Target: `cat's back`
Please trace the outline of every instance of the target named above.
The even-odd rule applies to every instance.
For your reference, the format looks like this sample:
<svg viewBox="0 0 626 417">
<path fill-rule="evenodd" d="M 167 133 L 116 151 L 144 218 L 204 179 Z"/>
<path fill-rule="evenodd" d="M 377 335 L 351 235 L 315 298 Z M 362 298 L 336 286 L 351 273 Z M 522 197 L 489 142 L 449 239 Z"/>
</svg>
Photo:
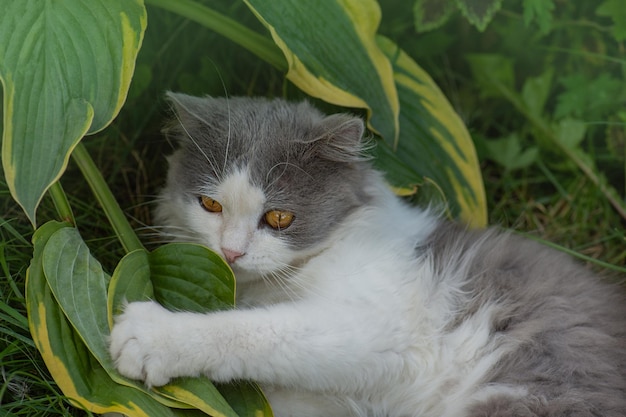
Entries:
<svg viewBox="0 0 626 417">
<path fill-rule="evenodd" d="M 444 330 L 450 334 L 459 333 L 464 325 L 478 316 L 489 321 L 488 328 L 491 343 L 485 354 L 499 355 L 497 361 L 483 377 L 481 384 L 493 386 L 521 387 L 528 395 L 512 402 L 510 395 L 493 395 L 481 401 L 475 401 L 471 415 L 508 416 L 626 416 L 626 299 L 623 288 L 604 281 L 565 254 L 524 238 L 495 230 L 470 231 L 454 224 L 441 224 L 428 239 L 436 274 L 442 285 L 456 285 L 463 296 L 457 298 L 458 304 L 450 308 L 455 311 Z"/>
</svg>

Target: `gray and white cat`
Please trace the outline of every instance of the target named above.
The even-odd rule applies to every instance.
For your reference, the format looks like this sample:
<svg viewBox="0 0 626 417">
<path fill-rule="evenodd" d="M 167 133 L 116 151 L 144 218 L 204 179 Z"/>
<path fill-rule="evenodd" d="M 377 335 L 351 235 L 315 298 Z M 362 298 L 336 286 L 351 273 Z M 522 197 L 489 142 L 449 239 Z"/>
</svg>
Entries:
<svg viewBox="0 0 626 417">
<path fill-rule="evenodd" d="M 409 206 L 391 192 L 380 175 L 363 156 L 363 121 L 347 114 L 325 116 L 308 104 L 256 98 L 201 98 L 169 93 L 178 118 L 168 131 L 181 145 L 170 158 L 169 175 L 155 217 L 173 239 L 204 243 L 228 260 L 237 278 L 237 309 L 207 314 L 168 311 L 155 302 L 130 303 L 113 328 L 110 351 L 121 374 L 153 386 L 163 385 L 174 377 L 205 375 L 216 381 L 255 380 L 263 387 L 277 416 L 449 416 L 626 416 L 626 301 L 620 288 L 605 283 L 561 253 L 522 238 L 492 230 L 473 231 L 440 219 L 434 212 Z"/>
</svg>

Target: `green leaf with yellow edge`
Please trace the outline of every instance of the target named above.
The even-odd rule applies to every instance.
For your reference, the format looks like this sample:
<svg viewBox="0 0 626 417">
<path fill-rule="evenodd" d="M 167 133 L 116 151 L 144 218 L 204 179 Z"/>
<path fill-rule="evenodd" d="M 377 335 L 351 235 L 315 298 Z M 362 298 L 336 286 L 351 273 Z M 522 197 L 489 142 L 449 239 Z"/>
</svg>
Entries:
<svg viewBox="0 0 626 417">
<path fill-rule="evenodd" d="M 140 382 L 127 379 L 118 374 L 108 354 L 108 339 L 111 313 L 109 308 L 112 304 L 121 302 L 121 291 L 109 285 L 110 278 L 103 271 L 101 266 L 92 256 L 75 228 L 62 228 L 49 236 L 41 256 L 45 277 L 59 306 L 94 359 L 113 381 L 145 393 L 164 405 L 179 408 L 195 408 L 215 417 L 236 417 L 237 415 L 207 378 L 183 378 L 175 380 L 172 384 L 148 391 Z M 149 283 L 153 263 L 170 273 L 162 279 L 172 281 L 176 284 L 169 283 L 167 297 L 187 302 L 195 297 L 205 301 L 208 293 L 212 293 L 214 284 L 206 275 L 213 273 L 220 275 L 227 271 L 224 281 L 230 284 L 230 293 L 221 286 L 214 293 L 227 295 L 223 305 L 231 305 L 234 298 L 234 281 L 229 268 L 221 270 L 215 267 L 215 258 L 208 260 L 212 253 L 207 249 L 196 245 L 173 244 L 165 246 L 150 254 L 141 250 L 132 252 L 123 259 L 114 274 L 116 278 L 114 282 L 125 290 L 128 301 L 150 298 L 152 287 Z M 187 289 L 182 274 L 197 277 L 206 282 L 192 285 L 192 290 Z M 173 307 L 193 310 L 196 306 L 192 304 L 188 309 L 184 302 Z M 107 285 L 114 294 L 113 301 L 107 295 Z M 186 296 L 180 298 L 176 285 L 184 287 L 179 291 Z M 259 404 L 265 404 L 264 398 L 260 397 Z M 253 415 L 259 406 L 248 415 Z M 128 284 L 131 279 L 136 282 Z"/>
<path fill-rule="evenodd" d="M 103 270 L 98 261 L 92 257 L 88 248 L 75 228 L 64 227 L 46 235 L 45 243 L 35 242 L 37 248 L 41 244 L 41 250 L 36 252 L 48 285 L 53 294 L 58 306 L 65 315 L 84 345 L 107 374 L 117 383 L 137 389 L 148 394 L 158 401 L 169 407 L 188 408 L 191 407 L 183 403 L 159 396 L 152 391 L 148 391 L 142 384 L 119 375 L 116 370 L 108 353 L 109 324 L 107 317 L 107 288 L 110 278 Z M 47 223 L 44 227 L 56 223 Z"/>
<path fill-rule="evenodd" d="M 220 256 L 203 246 L 195 244 L 172 243 L 158 248 L 149 255 L 151 279 L 154 287 L 155 299 L 171 310 L 181 310 L 199 312 L 207 312 L 233 308 L 235 300 L 235 282 L 233 272 Z"/>
<path fill-rule="evenodd" d="M 154 299 L 154 291 L 152 283 L 150 279 L 150 267 L 147 250 L 139 249 L 129 253 L 120 260 L 111 277 L 108 288 L 107 301 L 107 318 L 109 329 L 112 329 L 114 322 L 114 316 L 122 314 L 125 303 L 136 301 L 146 301 Z"/>
<path fill-rule="evenodd" d="M 94 133 L 106 127 L 119 111 L 126 97 L 134 69 L 135 59 L 142 41 L 146 23 L 146 13 L 142 0 L 57 0 L 53 2 L 38 0 L 0 0 L 0 78 L 3 88 L 3 120 L 2 161 L 7 183 L 11 193 L 34 225 L 36 209 L 44 193 L 66 168 L 71 151 L 85 134 Z"/>
<path fill-rule="evenodd" d="M 428 178 L 434 181 L 446 197 L 452 215 L 475 227 L 486 226 L 487 218 L 486 199 L 478 160 L 472 140 L 464 124 L 430 76 L 396 45 L 386 38 L 378 36 L 378 43 L 382 51 L 387 55 L 393 66 L 395 80 L 400 101 L 400 137 L 395 155 L 410 169 L 415 171 L 415 178 Z M 416 184 L 394 183 L 395 187 L 410 188 Z M 380 149 L 376 153 L 382 158 L 386 156 Z"/>
<path fill-rule="evenodd" d="M 37 230 L 33 237 L 34 255 L 27 274 L 26 289 L 26 300 L 29 324 L 33 340 L 54 380 L 73 405 L 96 413 L 119 412 L 131 416 L 192 416 L 196 414 L 183 410 L 171 410 L 141 391 L 119 384 L 111 379 L 100 363 L 93 357 L 60 308 L 47 283 L 43 266 L 43 253 L 51 237 L 56 233 L 63 230 L 72 230 L 67 224 L 56 222 L 49 222 Z"/>
<path fill-rule="evenodd" d="M 205 247 L 194 244 L 173 243 L 162 246 L 150 253 L 140 250 L 129 253 L 121 260 L 113 274 L 108 291 L 108 321 L 112 323 L 113 315 L 121 313 L 124 302 L 140 301 L 155 299 L 170 309 L 201 312 L 210 312 L 218 309 L 233 308 L 235 295 L 235 281 L 229 266 L 216 254 Z M 271 409 L 257 386 L 251 383 L 242 382 L 232 385 L 219 384 L 216 388 L 207 378 L 178 378 L 168 385 L 153 389 L 164 397 L 191 405 L 213 416 L 272 416 Z"/>
<path fill-rule="evenodd" d="M 375 0 L 335 0 L 322 3 L 296 0 L 244 0 L 269 31 L 274 41 L 284 53 L 289 67 L 287 78 L 306 93 L 330 103 L 347 107 L 368 109 L 370 128 L 378 133 L 391 144 L 397 143 L 399 103 L 393 79 L 393 70 L 388 60 L 378 47 L 375 36 L 381 17 L 380 7 Z"/>
</svg>

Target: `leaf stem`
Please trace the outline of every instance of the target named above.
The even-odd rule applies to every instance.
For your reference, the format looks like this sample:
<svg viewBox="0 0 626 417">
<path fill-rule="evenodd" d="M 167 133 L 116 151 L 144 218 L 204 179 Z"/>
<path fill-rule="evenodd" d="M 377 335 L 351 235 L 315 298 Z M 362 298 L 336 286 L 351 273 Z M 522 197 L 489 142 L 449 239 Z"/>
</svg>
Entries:
<svg viewBox="0 0 626 417">
<path fill-rule="evenodd" d="M 288 69 L 287 63 L 281 51 L 274 43 L 266 37 L 242 25 L 236 21 L 218 12 L 192 0 L 146 0 L 146 3 L 172 12 L 196 22 L 209 29 L 227 38 L 248 50 L 277 69 L 284 72 Z"/>
<path fill-rule="evenodd" d="M 104 178 L 100 172 L 83 144 L 79 143 L 72 153 L 72 157 L 83 174 L 93 192 L 104 211 L 116 234 L 126 252 L 144 248 L 114 197 Z"/>
<path fill-rule="evenodd" d="M 76 224 L 75 218 L 71 209 L 69 202 L 60 182 L 61 181 L 57 181 L 53 183 L 49 190 L 49 194 L 52 199 L 58 214 L 63 221 L 66 221 L 74 225 Z"/>
</svg>

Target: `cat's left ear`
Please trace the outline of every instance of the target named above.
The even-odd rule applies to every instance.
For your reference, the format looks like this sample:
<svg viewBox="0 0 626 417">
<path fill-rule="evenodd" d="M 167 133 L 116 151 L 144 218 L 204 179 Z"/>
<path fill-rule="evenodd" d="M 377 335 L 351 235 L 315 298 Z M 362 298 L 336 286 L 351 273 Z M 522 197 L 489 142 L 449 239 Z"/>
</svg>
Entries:
<svg viewBox="0 0 626 417">
<path fill-rule="evenodd" d="M 320 124 L 320 134 L 314 139 L 314 151 L 317 156 L 329 160 L 339 162 L 356 162 L 364 159 L 364 145 L 363 136 L 365 129 L 362 119 L 357 117 L 346 114 L 336 114 L 325 117 Z"/>
</svg>

